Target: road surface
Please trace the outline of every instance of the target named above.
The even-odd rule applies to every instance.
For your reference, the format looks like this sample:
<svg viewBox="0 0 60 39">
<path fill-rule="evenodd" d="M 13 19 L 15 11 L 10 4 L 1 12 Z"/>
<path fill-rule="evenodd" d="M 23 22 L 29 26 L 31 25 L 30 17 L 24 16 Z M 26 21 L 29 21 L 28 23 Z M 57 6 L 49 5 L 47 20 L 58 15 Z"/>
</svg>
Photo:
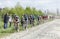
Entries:
<svg viewBox="0 0 60 39">
<path fill-rule="evenodd" d="M 24 31 L 12 34 L 12 35 L 2 38 L 0 39 L 60 39 L 60 19 L 55 19 L 54 21 L 48 22 L 38 26 L 34 27 L 30 29 L 28 29 Z"/>
</svg>

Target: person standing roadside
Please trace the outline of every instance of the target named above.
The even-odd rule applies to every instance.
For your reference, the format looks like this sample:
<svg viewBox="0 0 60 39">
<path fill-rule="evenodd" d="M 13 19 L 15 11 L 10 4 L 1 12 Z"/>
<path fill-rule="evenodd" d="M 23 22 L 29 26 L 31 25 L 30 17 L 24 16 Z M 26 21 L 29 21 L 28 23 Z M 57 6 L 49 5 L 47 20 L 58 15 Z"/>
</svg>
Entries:
<svg viewBox="0 0 60 39">
<path fill-rule="evenodd" d="M 25 29 L 27 29 L 28 25 L 28 18 L 27 14 L 24 14 L 25 25 Z"/>
<path fill-rule="evenodd" d="M 17 15 L 14 19 L 14 26 L 15 30 L 19 32 L 19 23 L 20 21 L 18 16 Z"/>
<path fill-rule="evenodd" d="M 26 23 L 23 15 L 21 19 L 21 24 L 23 28 L 23 30 L 26 29 Z"/>
<path fill-rule="evenodd" d="M 34 25 L 34 19 L 35 21 L 34 15 L 31 15 L 31 23 L 33 27 Z"/>
<path fill-rule="evenodd" d="M 10 14 L 9 18 L 9 22 L 10 26 L 9 24 L 10 28 L 11 26 L 13 19 L 12 21 L 12 16 Z"/>
<path fill-rule="evenodd" d="M 30 15 L 28 18 L 29 22 L 30 25 L 34 26 L 34 15 Z"/>
<path fill-rule="evenodd" d="M 41 20 L 41 16 L 38 16 L 37 18 L 38 22 L 37 20 L 37 25 L 39 25 Z"/>
<path fill-rule="evenodd" d="M 4 16 L 4 29 L 6 29 L 8 25 L 8 23 L 9 17 L 7 12 Z"/>
</svg>

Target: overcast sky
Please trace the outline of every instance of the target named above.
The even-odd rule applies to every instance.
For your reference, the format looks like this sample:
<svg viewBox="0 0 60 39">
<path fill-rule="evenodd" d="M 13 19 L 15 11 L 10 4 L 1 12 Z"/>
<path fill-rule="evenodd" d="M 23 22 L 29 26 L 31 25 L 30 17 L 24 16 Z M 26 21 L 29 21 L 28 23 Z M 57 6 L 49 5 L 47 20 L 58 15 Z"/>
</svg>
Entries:
<svg viewBox="0 0 60 39">
<path fill-rule="evenodd" d="M 5 6 L 10 7 L 11 7 L 15 6 L 17 2 L 20 2 L 20 5 L 25 8 L 26 6 L 35 7 L 37 9 L 42 9 L 43 10 L 48 9 L 52 11 L 52 10 L 56 10 L 57 8 L 60 9 L 60 0 L 0 0 L 0 7 L 7 7 Z"/>
</svg>

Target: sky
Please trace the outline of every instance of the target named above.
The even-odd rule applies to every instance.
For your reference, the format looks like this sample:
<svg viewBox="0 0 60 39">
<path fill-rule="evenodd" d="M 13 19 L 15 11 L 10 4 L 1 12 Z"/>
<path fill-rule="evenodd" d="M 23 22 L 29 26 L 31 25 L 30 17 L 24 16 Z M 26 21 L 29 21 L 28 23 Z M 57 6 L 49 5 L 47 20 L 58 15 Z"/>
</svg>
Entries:
<svg viewBox="0 0 60 39">
<path fill-rule="evenodd" d="M 51 11 L 54 11 L 55 12 L 57 8 L 60 9 L 60 0 L 0 0 L 0 7 L 3 7 L 1 8 L 6 7 L 14 7 L 18 1 L 22 7 L 25 8 L 26 6 L 35 7 L 36 9 L 47 10 L 47 9 Z"/>
</svg>

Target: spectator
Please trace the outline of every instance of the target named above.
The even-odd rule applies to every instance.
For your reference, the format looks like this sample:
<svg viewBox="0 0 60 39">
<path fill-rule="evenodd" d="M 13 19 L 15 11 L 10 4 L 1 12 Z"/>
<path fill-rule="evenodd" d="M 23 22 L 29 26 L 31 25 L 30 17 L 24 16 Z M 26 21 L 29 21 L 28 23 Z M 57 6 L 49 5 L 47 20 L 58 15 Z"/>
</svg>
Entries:
<svg viewBox="0 0 60 39">
<path fill-rule="evenodd" d="M 34 19 L 35 21 L 34 15 L 31 16 L 32 22 L 33 27 L 34 25 Z"/>
<path fill-rule="evenodd" d="M 9 19 L 10 26 L 9 24 L 10 28 L 12 23 L 12 18 L 10 14 Z"/>
<path fill-rule="evenodd" d="M 19 18 L 17 15 L 14 20 L 14 27 L 16 31 L 19 31 L 19 21 L 20 23 Z"/>
<path fill-rule="evenodd" d="M 8 25 L 8 23 L 9 17 L 7 12 L 4 16 L 4 29 L 6 29 Z"/>
<path fill-rule="evenodd" d="M 24 17 L 22 15 L 21 22 L 22 27 L 24 23 Z"/>
<path fill-rule="evenodd" d="M 28 25 L 28 18 L 27 14 L 24 15 L 25 24 L 26 28 L 25 26 L 26 29 Z"/>
<path fill-rule="evenodd" d="M 39 25 L 41 20 L 41 16 L 36 17 L 38 18 L 38 22 L 37 20 L 38 23 L 37 24 Z"/>
<path fill-rule="evenodd" d="M 31 23 L 33 27 L 34 25 L 34 15 L 30 15 L 30 25 Z"/>
<path fill-rule="evenodd" d="M 22 16 L 21 21 L 21 22 L 23 29 L 26 29 L 25 20 L 24 16 Z"/>
</svg>

